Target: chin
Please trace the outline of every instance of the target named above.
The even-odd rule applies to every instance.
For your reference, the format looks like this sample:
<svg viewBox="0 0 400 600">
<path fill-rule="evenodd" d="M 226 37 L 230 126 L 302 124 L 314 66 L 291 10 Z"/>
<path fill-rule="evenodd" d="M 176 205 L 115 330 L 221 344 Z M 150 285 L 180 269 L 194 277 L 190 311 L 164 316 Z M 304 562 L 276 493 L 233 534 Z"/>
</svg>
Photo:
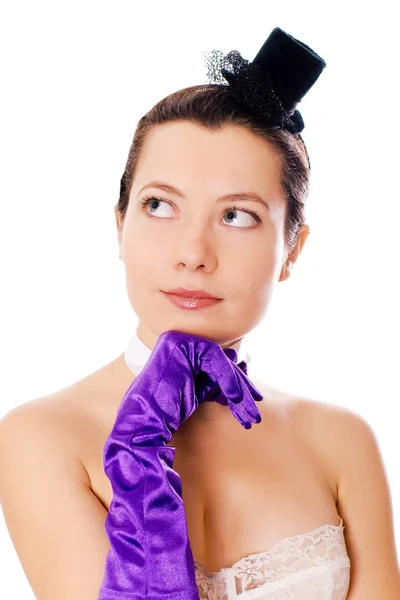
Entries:
<svg viewBox="0 0 400 600">
<path fill-rule="evenodd" d="M 170 330 L 179 331 L 191 335 L 205 338 L 214 342 L 220 345 L 222 344 L 226 345 L 232 342 L 226 340 L 234 339 L 231 331 L 224 331 L 213 325 L 210 321 L 201 323 L 189 323 L 183 319 L 180 322 L 176 319 L 167 324 L 163 320 L 163 326 L 157 327 L 153 330 L 157 331 L 157 335 L 162 335 L 160 334 Z"/>
</svg>

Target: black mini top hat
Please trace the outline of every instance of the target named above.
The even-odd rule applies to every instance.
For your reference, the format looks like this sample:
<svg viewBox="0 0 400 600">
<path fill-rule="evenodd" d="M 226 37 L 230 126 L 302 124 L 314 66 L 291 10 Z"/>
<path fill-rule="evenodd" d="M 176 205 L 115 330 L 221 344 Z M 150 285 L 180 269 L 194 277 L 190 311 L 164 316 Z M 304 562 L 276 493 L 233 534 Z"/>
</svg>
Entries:
<svg viewBox="0 0 400 600">
<path fill-rule="evenodd" d="M 211 83 L 224 83 L 223 78 L 228 82 L 237 101 L 245 104 L 267 124 L 272 128 L 283 128 L 297 135 L 304 129 L 304 122 L 300 113 L 296 108 L 298 104 L 314 84 L 326 66 L 325 62 L 315 51 L 280 28 L 275 27 L 251 63 L 244 59 L 238 51 L 234 50 L 223 56 L 221 52 L 215 50 L 208 54 L 208 77 Z"/>
</svg>

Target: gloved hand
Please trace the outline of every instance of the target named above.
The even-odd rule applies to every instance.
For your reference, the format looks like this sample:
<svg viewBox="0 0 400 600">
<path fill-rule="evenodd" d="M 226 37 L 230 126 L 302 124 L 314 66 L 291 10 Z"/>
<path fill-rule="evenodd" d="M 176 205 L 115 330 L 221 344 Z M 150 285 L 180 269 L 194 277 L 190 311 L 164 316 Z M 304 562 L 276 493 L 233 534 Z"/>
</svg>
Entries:
<svg viewBox="0 0 400 600">
<path fill-rule="evenodd" d="M 105 443 L 103 457 L 104 469 L 112 485 L 113 495 L 105 527 L 111 546 L 106 558 L 105 571 L 98 600 L 199 600 L 192 552 L 188 536 L 180 476 L 173 468 L 176 448 L 166 446 L 179 427 L 203 401 L 223 399 L 239 422 L 247 429 L 262 419 L 255 402 L 263 398 L 242 370 L 229 356 L 236 358 L 231 349 L 224 350 L 217 344 L 207 339 L 176 331 L 167 331 L 160 335 L 146 364 L 127 390 L 120 404 L 113 428 Z"/>
</svg>

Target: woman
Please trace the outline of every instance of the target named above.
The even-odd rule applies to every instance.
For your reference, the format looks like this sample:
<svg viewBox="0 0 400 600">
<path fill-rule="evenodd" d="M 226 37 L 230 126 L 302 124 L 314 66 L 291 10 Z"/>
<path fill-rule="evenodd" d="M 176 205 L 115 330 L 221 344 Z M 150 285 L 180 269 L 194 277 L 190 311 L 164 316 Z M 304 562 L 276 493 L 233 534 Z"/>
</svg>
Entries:
<svg viewBox="0 0 400 600">
<path fill-rule="evenodd" d="M 0 498 L 8 529 L 32 589 L 39 600 L 97 599 L 110 553 L 117 546 L 104 529 L 113 499 L 113 483 L 103 469 L 103 451 L 117 418 L 122 399 L 147 367 L 149 358 L 163 334 L 174 330 L 206 339 L 240 357 L 242 340 L 263 318 L 277 283 L 288 278 L 309 234 L 303 211 L 309 184 L 310 171 L 306 149 L 296 129 L 271 128 L 233 93 L 235 80 L 228 87 L 215 84 L 184 89 L 160 101 L 138 124 L 121 184 L 121 195 L 115 211 L 120 257 L 125 266 L 128 298 L 140 322 L 127 350 L 106 366 L 61 391 L 17 407 L 1 421 Z M 220 600 L 289 598 L 343 600 L 400 599 L 400 580 L 395 547 L 390 494 L 377 443 L 369 425 L 357 415 L 338 407 L 288 394 L 259 381 L 255 382 L 262 399 L 256 402 L 262 420 L 245 431 L 222 402 L 202 402 L 173 434 L 169 443 L 176 449 L 174 468 L 180 479 L 199 598 Z M 216 302 L 202 306 L 173 297 L 168 291 L 183 287 L 217 297 Z M 132 593 L 111 592 L 107 598 L 143 598 Z M 149 562 L 147 578 L 158 578 Z"/>
</svg>

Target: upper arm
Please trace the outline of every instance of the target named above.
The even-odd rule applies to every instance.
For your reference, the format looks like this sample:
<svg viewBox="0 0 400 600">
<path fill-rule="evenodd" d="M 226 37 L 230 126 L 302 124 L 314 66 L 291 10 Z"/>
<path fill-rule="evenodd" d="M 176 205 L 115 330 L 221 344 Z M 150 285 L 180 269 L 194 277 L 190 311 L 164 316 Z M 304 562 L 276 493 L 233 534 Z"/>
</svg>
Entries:
<svg viewBox="0 0 400 600">
<path fill-rule="evenodd" d="M 388 481 L 380 449 L 372 428 L 362 416 L 345 409 L 337 408 L 330 413 L 325 429 L 325 439 L 330 439 L 336 460 L 338 480 L 338 511 L 344 520 L 345 528 L 344 533 L 351 566 L 351 581 L 348 600 L 372 600 L 378 598 L 393 600 L 400 598 L 400 575 L 395 543 L 392 503 Z"/>
<path fill-rule="evenodd" d="M 62 428 L 57 428 L 48 416 L 33 406 L 21 405 L 6 415 L 0 423 L 0 501 L 8 531 L 30 585 L 38 600 L 97 600 L 103 576 L 106 556 L 110 546 L 104 528 L 107 512 L 91 490 L 85 477 L 83 465 L 69 450 L 67 440 L 63 439 Z"/>
</svg>

